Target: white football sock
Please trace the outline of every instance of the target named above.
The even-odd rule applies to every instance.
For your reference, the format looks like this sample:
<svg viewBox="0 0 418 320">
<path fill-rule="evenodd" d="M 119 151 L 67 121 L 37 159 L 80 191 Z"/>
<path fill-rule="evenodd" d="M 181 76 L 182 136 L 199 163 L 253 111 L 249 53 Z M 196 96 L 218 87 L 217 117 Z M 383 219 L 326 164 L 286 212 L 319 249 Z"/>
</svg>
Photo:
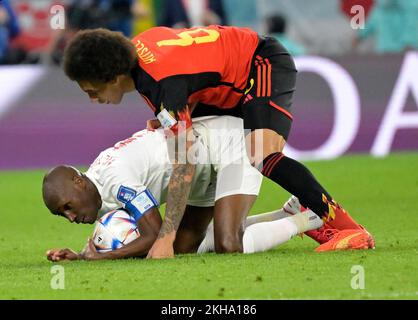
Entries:
<svg viewBox="0 0 418 320">
<path fill-rule="evenodd" d="M 244 253 L 250 253 L 266 251 L 290 240 L 294 236 L 301 233 L 319 228 L 322 226 L 323 222 L 317 215 L 310 210 L 282 219 L 274 221 L 257 223 L 250 226 L 245 230 L 243 237 L 243 247 Z"/>
<path fill-rule="evenodd" d="M 277 220 L 289 217 L 292 214 L 287 213 L 282 209 L 278 209 L 280 210 L 275 210 L 273 211 L 255 215 L 247 217 L 245 225 L 247 227 L 253 224 L 263 222 L 268 222 Z"/>
<path fill-rule="evenodd" d="M 287 213 L 282 209 L 278 209 L 280 210 L 276 210 L 268 212 L 247 217 L 245 224 L 246 228 L 251 225 L 262 222 L 268 222 L 277 220 L 285 218 L 291 216 L 291 215 Z M 213 222 L 211 222 L 207 229 L 206 235 L 204 239 L 198 248 L 197 253 L 201 253 L 212 252 L 214 251 L 214 241 Z"/>
<path fill-rule="evenodd" d="M 263 222 L 254 224 L 248 227 L 245 231 L 243 237 L 243 253 L 252 253 L 265 251 L 270 249 L 278 245 L 286 242 L 292 238 L 293 236 L 297 234 L 297 228 L 295 224 L 287 218 L 275 221 L 269 222 Z"/>
<path fill-rule="evenodd" d="M 323 223 L 322 219 L 310 209 L 307 209 L 307 210 L 301 213 L 296 214 L 289 217 L 296 225 L 298 229 L 297 233 L 299 234 L 308 231 L 317 229 L 321 227 L 322 227 Z"/>
<path fill-rule="evenodd" d="M 243 237 L 243 247 L 244 253 L 251 253 L 265 251 L 273 248 L 288 241 L 295 235 L 311 230 L 318 229 L 323 225 L 323 221 L 314 212 L 310 210 L 294 215 L 290 215 L 281 210 L 274 211 L 249 217 L 246 220 L 246 228 Z M 199 247 L 197 253 L 214 252 L 214 238 L 213 223 L 211 222 L 208 227 L 206 235 Z M 273 218 L 277 220 L 272 221 Z"/>
<path fill-rule="evenodd" d="M 214 242 L 214 233 L 213 220 L 209 225 L 207 229 L 205 238 L 203 240 L 199 246 L 198 250 L 197 251 L 198 254 L 210 252 L 214 252 L 215 251 Z"/>
</svg>

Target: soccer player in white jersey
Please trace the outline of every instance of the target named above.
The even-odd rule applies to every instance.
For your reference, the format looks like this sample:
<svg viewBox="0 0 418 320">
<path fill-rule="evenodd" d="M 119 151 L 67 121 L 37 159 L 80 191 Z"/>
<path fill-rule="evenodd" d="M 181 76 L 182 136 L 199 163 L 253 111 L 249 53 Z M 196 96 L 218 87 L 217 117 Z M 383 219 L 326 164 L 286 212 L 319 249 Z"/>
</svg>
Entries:
<svg viewBox="0 0 418 320">
<path fill-rule="evenodd" d="M 193 145 L 191 157 L 196 163 L 196 173 L 193 179 L 187 207 L 174 243 L 174 250 L 179 253 L 215 251 L 220 253 L 229 252 L 243 252 L 248 253 L 267 250 L 290 239 L 294 235 L 322 227 L 322 220 L 310 210 L 290 216 L 279 211 L 247 218 L 246 229 L 240 222 L 246 217 L 258 194 L 263 176 L 249 163 L 245 148 L 242 119 L 226 116 L 195 119 L 192 134 Z M 169 148 L 165 142 L 165 132 L 161 130 L 143 130 L 107 149 L 101 153 L 87 171 L 82 173 L 70 166 L 59 166 L 51 170 L 45 177 L 43 183 L 43 196 L 45 204 L 53 214 L 63 216 L 73 223 L 94 223 L 98 216 L 115 209 L 124 208 L 136 219 L 141 236 L 124 247 L 107 253 L 97 253 L 91 241 L 81 255 L 69 249 L 55 249 L 48 252 L 48 259 L 55 261 L 63 259 L 112 259 L 146 255 L 157 237 L 161 224 L 161 217 L 157 207 L 165 201 L 172 168 Z M 230 245 L 237 243 L 235 237 L 240 237 L 240 246 Z M 213 218 L 213 223 L 208 230 L 208 225 Z M 235 230 L 232 234 L 224 230 Z"/>
</svg>

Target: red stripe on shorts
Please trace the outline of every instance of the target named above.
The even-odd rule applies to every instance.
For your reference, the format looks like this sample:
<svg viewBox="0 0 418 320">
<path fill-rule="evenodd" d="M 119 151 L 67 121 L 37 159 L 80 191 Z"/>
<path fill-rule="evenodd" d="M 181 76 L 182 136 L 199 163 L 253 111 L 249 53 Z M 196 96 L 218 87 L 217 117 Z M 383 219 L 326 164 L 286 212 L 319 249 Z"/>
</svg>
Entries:
<svg viewBox="0 0 418 320">
<path fill-rule="evenodd" d="M 290 119 L 293 120 L 293 117 L 288 111 L 281 107 L 276 104 L 270 100 L 269 103 L 270 105 L 278 110 L 284 114 Z"/>
</svg>

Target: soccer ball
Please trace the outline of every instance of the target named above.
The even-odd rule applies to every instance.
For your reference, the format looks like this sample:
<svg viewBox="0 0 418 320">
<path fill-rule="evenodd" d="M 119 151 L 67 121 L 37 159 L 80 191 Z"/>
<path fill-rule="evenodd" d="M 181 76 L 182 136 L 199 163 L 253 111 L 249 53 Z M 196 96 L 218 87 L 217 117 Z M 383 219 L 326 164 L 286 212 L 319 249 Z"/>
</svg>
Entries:
<svg viewBox="0 0 418 320">
<path fill-rule="evenodd" d="M 140 236 L 135 219 L 126 212 L 126 211 L 119 209 L 110 212 L 101 217 L 96 223 L 93 235 L 93 242 L 97 251 L 100 252 L 106 252 L 118 249 L 136 239 Z"/>
</svg>

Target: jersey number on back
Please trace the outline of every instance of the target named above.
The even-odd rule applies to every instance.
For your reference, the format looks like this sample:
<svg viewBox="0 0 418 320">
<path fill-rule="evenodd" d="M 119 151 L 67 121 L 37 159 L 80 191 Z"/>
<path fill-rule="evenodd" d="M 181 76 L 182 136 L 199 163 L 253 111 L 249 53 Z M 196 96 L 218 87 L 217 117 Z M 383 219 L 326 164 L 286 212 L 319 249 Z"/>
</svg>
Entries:
<svg viewBox="0 0 418 320">
<path fill-rule="evenodd" d="M 174 39 L 162 40 L 156 43 L 159 47 L 164 46 L 189 46 L 194 43 L 198 44 L 214 42 L 218 39 L 220 35 L 218 31 L 209 29 L 201 28 L 197 28 L 197 29 L 185 31 L 178 34 L 179 39 Z M 199 36 L 195 35 L 202 32 L 206 34 L 206 35 Z"/>
</svg>

